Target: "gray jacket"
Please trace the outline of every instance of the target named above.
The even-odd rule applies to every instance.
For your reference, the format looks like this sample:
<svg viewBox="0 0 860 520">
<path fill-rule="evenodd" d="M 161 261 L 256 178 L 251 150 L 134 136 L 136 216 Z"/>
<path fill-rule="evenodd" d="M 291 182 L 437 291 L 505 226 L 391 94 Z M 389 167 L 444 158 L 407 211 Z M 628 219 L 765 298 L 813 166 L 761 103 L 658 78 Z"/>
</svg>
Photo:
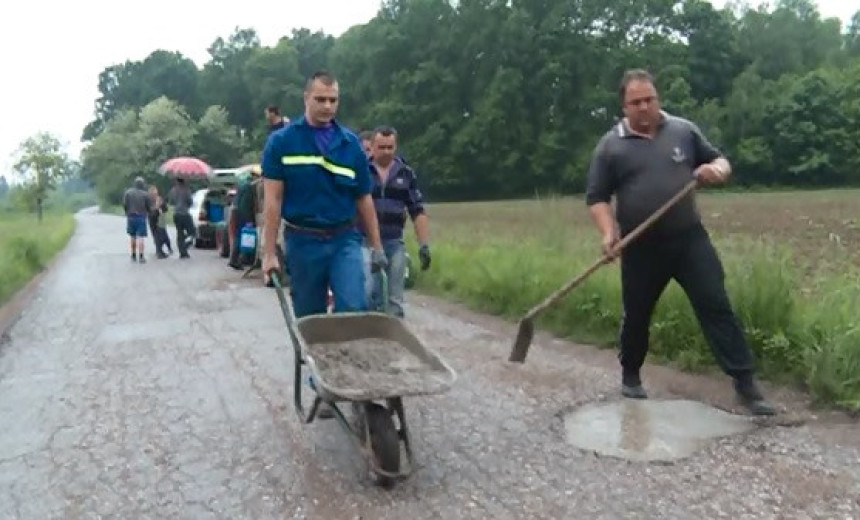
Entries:
<svg viewBox="0 0 860 520">
<path fill-rule="evenodd" d="M 177 185 L 172 188 L 168 194 L 169 203 L 174 206 L 174 214 L 182 214 L 187 215 L 189 214 L 189 210 L 193 202 L 190 189 L 186 186 Z"/>
<path fill-rule="evenodd" d="M 146 189 L 145 182 L 139 178 L 135 180 L 134 186 L 126 190 L 123 197 L 123 205 L 126 216 L 146 216 L 150 213 L 152 205 L 152 201 Z"/>
</svg>

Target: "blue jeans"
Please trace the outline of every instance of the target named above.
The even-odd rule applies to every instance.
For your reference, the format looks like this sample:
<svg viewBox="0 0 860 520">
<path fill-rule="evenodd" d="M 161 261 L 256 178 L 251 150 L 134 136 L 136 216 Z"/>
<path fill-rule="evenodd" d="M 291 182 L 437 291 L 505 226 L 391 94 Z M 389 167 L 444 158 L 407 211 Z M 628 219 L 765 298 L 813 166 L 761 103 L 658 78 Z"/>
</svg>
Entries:
<svg viewBox="0 0 860 520">
<path fill-rule="evenodd" d="M 388 261 L 386 272 L 388 279 L 388 313 L 400 317 L 404 317 L 404 300 L 405 268 L 406 262 L 404 241 L 400 239 L 388 239 L 381 242 Z M 371 310 L 383 311 L 382 286 L 380 275 L 370 275 L 370 249 L 365 247 L 365 275 L 369 281 L 366 285 L 368 296 L 369 306 Z"/>
<path fill-rule="evenodd" d="M 330 286 L 334 297 L 334 312 L 366 311 L 367 307 L 362 249 L 362 236 L 356 229 L 349 229 L 328 237 L 302 232 L 286 230 L 284 240 L 288 253 L 286 259 L 291 278 L 291 295 L 295 314 L 297 318 L 313 314 L 323 314 L 327 312 L 327 293 Z"/>
</svg>

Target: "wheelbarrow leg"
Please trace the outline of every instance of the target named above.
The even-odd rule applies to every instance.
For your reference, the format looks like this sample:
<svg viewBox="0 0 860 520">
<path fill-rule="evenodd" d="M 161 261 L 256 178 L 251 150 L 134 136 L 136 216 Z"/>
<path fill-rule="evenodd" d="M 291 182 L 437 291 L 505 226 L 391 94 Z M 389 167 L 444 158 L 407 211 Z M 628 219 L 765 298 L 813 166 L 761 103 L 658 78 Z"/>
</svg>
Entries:
<svg viewBox="0 0 860 520">
<path fill-rule="evenodd" d="M 306 364 L 305 360 L 300 357 L 300 354 L 297 350 L 296 354 L 294 381 L 294 399 L 295 409 L 302 422 L 307 423 L 311 423 L 317 415 L 319 409 L 322 403 L 322 399 L 317 395 L 314 396 L 314 400 L 309 411 L 306 414 L 302 402 L 302 367 Z"/>
</svg>

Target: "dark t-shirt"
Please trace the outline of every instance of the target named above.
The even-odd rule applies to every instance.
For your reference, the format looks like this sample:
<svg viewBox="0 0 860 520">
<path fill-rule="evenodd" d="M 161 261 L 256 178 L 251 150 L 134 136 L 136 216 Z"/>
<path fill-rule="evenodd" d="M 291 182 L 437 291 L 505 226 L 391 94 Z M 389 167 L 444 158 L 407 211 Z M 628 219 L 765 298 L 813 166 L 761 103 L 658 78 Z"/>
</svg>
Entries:
<svg viewBox="0 0 860 520">
<path fill-rule="evenodd" d="M 684 187 L 692 179 L 695 168 L 721 156 L 721 152 L 707 140 L 695 124 L 685 119 L 665 114 L 654 139 L 649 139 L 633 134 L 623 121 L 604 135 L 595 148 L 588 173 L 586 202 L 589 206 L 599 202 L 609 203 L 614 194 L 616 198 L 616 215 L 622 235 L 629 233 Z M 700 217 L 695 202 L 694 194 L 690 193 L 654 223 L 649 234 L 665 236 L 684 231 L 699 223 Z"/>
<path fill-rule="evenodd" d="M 193 203 L 192 195 L 189 188 L 183 185 L 177 185 L 172 187 L 168 194 L 168 199 L 174 207 L 174 214 L 190 215 L 189 210 Z"/>
<path fill-rule="evenodd" d="M 281 120 L 274 124 L 270 125 L 268 129 L 268 133 L 270 134 L 273 132 L 285 127 L 287 124 L 287 120 L 283 118 Z"/>
</svg>

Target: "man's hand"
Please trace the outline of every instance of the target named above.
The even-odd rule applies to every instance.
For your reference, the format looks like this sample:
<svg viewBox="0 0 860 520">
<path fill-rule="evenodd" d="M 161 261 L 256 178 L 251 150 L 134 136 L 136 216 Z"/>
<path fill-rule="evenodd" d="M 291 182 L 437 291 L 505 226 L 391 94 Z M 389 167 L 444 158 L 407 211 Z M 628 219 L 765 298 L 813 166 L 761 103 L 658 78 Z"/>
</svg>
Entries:
<svg viewBox="0 0 860 520">
<path fill-rule="evenodd" d="M 694 172 L 694 175 L 701 183 L 713 185 L 720 184 L 725 182 L 728 173 L 720 166 L 714 163 L 701 164 Z"/>
<path fill-rule="evenodd" d="M 270 272 L 274 271 L 278 271 L 278 274 L 280 274 L 280 267 L 276 253 L 267 253 L 264 254 L 261 267 L 264 275 L 264 280 L 267 285 L 270 283 Z"/>
<path fill-rule="evenodd" d="M 370 263 L 371 261 L 371 272 L 375 273 L 388 267 L 388 263 L 387 258 L 383 250 L 379 249 L 372 249 Z"/>
<path fill-rule="evenodd" d="M 430 268 L 431 262 L 431 257 L 429 248 L 429 244 L 422 244 L 419 249 L 419 255 L 421 267 L 421 271 L 425 271 Z"/>
<path fill-rule="evenodd" d="M 605 256 L 611 261 L 615 260 L 619 254 L 619 252 L 615 250 L 615 247 L 619 241 L 618 233 L 614 230 L 605 234 L 602 239 L 602 251 Z"/>
</svg>

